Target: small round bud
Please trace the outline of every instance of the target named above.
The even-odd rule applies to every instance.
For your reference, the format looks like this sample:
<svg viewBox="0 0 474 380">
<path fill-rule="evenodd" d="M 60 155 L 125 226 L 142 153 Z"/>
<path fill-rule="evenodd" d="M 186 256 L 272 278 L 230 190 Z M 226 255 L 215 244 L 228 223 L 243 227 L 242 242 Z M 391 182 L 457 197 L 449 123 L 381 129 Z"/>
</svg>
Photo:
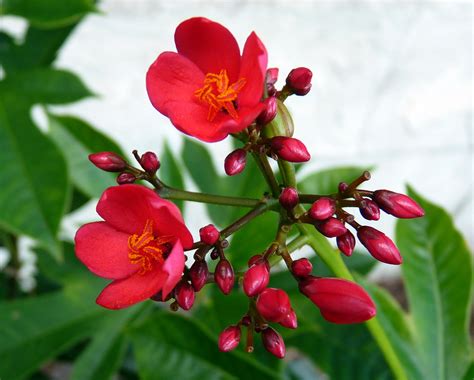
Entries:
<svg viewBox="0 0 474 380">
<path fill-rule="evenodd" d="M 270 278 L 270 276 L 266 261 L 262 260 L 255 264 L 250 267 L 245 273 L 243 279 L 243 289 L 245 293 L 248 297 L 253 297 L 261 293 L 268 285 Z"/>
<path fill-rule="evenodd" d="M 277 113 L 277 100 L 276 98 L 271 96 L 267 98 L 262 102 L 266 105 L 264 109 L 257 118 L 257 123 L 261 125 L 265 125 L 270 122 L 274 119 Z"/>
<path fill-rule="evenodd" d="M 208 245 L 213 245 L 219 240 L 220 234 L 216 227 L 212 224 L 210 224 L 204 227 L 203 227 L 199 230 L 200 238 L 202 242 Z"/>
<path fill-rule="evenodd" d="M 334 200 L 330 198 L 326 197 L 322 197 L 314 202 L 309 210 L 308 214 L 312 219 L 317 220 L 324 220 L 330 217 L 335 213 L 336 209 L 336 205 Z"/>
<path fill-rule="evenodd" d="M 236 175 L 242 172 L 246 165 L 246 158 L 247 152 L 243 149 L 237 149 L 232 152 L 225 158 L 224 167 L 225 171 L 227 175 L 232 176 Z"/>
<path fill-rule="evenodd" d="M 227 352 L 231 351 L 236 348 L 239 344 L 241 336 L 241 328 L 235 325 L 232 325 L 223 330 L 219 336 L 218 345 L 219 350 L 223 352 Z"/>
<path fill-rule="evenodd" d="M 273 355 L 281 359 L 285 357 L 286 351 L 285 344 L 283 339 L 280 334 L 271 327 L 267 327 L 266 329 L 262 331 L 261 335 L 263 344 L 266 350 Z"/>
<path fill-rule="evenodd" d="M 187 282 L 182 281 L 176 286 L 175 291 L 175 298 L 179 306 L 184 310 L 189 310 L 193 306 L 195 299 L 195 293 L 193 287 Z"/>
<path fill-rule="evenodd" d="M 213 249 L 211 252 L 210 256 L 212 260 L 215 260 L 220 257 L 219 254 L 218 250 L 217 249 Z"/>
<path fill-rule="evenodd" d="M 123 172 L 116 178 L 116 182 L 120 185 L 133 183 L 136 181 L 136 177 L 132 174 L 131 173 Z"/>
<path fill-rule="evenodd" d="M 337 245 L 339 249 L 343 254 L 347 256 L 351 256 L 353 252 L 356 243 L 354 235 L 349 231 L 346 231 L 345 233 L 337 237 Z"/>
<path fill-rule="evenodd" d="M 289 298 L 286 292 L 280 289 L 272 288 L 267 288 L 260 294 L 257 300 L 256 305 L 258 311 L 262 317 L 268 321 L 277 323 L 283 320 L 291 310 L 291 306 Z"/>
<path fill-rule="evenodd" d="M 283 189 L 280 195 L 279 200 L 281 206 L 288 210 L 291 210 L 298 204 L 299 200 L 298 193 L 296 189 L 291 187 L 288 187 Z"/>
<path fill-rule="evenodd" d="M 161 165 L 158 159 L 156 154 L 152 152 L 146 152 L 141 156 L 140 160 L 140 164 L 144 170 L 148 173 L 152 175 L 154 175 Z"/>
<path fill-rule="evenodd" d="M 307 68 L 303 67 L 299 67 L 292 70 L 291 71 L 286 79 L 286 83 L 293 93 L 300 96 L 306 95 L 310 91 L 312 84 L 311 85 L 312 76 L 312 72 Z"/>
<path fill-rule="evenodd" d="M 259 254 L 251 257 L 248 261 L 248 265 L 249 269 L 250 267 L 258 262 L 263 260 L 263 256 Z"/>
<path fill-rule="evenodd" d="M 97 153 L 91 154 L 88 157 L 91 162 L 97 167 L 102 170 L 110 172 L 119 172 L 123 171 L 126 167 L 126 163 L 120 156 L 115 153 L 111 152 L 101 152 Z"/>
<path fill-rule="evenodd" d="M 361 214 L 365 219 L 370 220 L 379 220 L 380 218 L 380 209 L 378 205 L 373 201 L 369 199 L 364 199 L 361 204 L 359 208 Z"/>
<path fill-rule="evenodd" d="M 357 234 L 360 241 L 374 258 L 382 262 L 389 264 L 398 265 L 402 263 L 402 258 L 397 248 L 391 239 L 389 238 L 383 233 L 369 226 L 363 226 L 358 229 Z"/>
<path fill-rule="evenodd" d="M 271 139 L 270 142 L 271 149 L 276 155 L 282 159 L 287 161 L 296 163 L 309 161 L 311 157 L 305 145 L 299 140 L 294 138 L 282 136 L 276 136 Z"/>
<path fill-rule="evenodd" d="M 205 260 L 196 260 L 193 264 L 190 269 L 189 274 L 193 287 L 196 292 L 202 289 L 202 287 L 206 284 L 209 273 L 208 266 Z"/>
<path fill-rule="evenodd" d="M 338 186 L 338 190 L 340 193 L 344 193 L 348 188 L 349 186 L 348 184 L 344 182 L 340 182 Z"/>
<path fill-rule="evenodd" d="M 292 308 L 288 314 L 287 314 L 283 320 L 279 322 L 281 326 L 292 329 L 296 329 L 297 327 L 297 317 L 295 312 Z"/>
<path fill-rule="evenodd" d="M 292 262 L 291 269 L 294 275 L 298 277 L 305 277 L 307 276 L 311 273 L 312 269 L 312 263 L 306 258 L 302 258 Z"/>
<path fill-rule="evenodd" d="M 394 192 L 387 190 L 378 190 L 374 192 L 373 197 L 374 200 L 380 207 L 383 210 L 387 213 L 392 215 L 398 218 L 415 218 L 424 216 L 424 211 L 422 207 L 412 199 L 406 195 Z"/>
<path fill-rule="evenodd" d="M 226 295 L 230 293 L 233 287 L 235 279 L 234 274 L 233 268 L 230 262 L 225 259 L 221 259 L 217 265 L 215 269 L 214 277 L 217 284 L 221 291 Z"/>
<path fill-rule="evenodd" d="M 329 218 L 325 220 L 316 224 L 316 228 L 325 236 L 331 238 L 339 236 L 343 234 L 347 231 L 347 229 L 341 221 L 335 218 Z"/>
<path fill-rule="evenodd" d="M 241 320 L 241 324 L 244 326 L 250 326 L 251 322 L 251 319 L 249 315 L 245 315 Z"/>
</svg>

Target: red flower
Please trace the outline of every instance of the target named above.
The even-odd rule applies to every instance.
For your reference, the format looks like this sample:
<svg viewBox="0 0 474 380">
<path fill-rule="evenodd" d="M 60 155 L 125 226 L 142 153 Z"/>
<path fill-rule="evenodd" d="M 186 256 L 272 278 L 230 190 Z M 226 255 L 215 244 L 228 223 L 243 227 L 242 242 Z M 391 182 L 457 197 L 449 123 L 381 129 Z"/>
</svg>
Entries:
<svg viewBox="0 0 474 380">
<path fill-rule="evenodd" d="M 186 20 L 177 27 L 175 34 L 175 42 L 178 53 L 170 52 L 161 53 L 147 71 L 146 84 L 149 97 L 154 107 L 170 119 L 174 126 L 181 131 L 204 141 L 211 142 L 222 140 L 230 134 L 240 132 L 252 123 L 265 107 L 261 101 L 267 64 L 267 53 L 265 47 L 253 31 L 247 39 L 241 56 L 238 44 L 230 31 L 221 25 L 205 18 L 198 17 Z"/>
<path fill-rule="evenodd" d="M 111 309 L 124 308 L 149 298 L 161 290 L 164 300 L 181 278 L 184 267 L 184 248 L 190 248 L 193 243 L 192 236 L 185 225 L 179 210 L 173 203 L 162 199 L 153 191 L 145 187 L 132 184 L 108 188 L 103 194 L 97 205 L 97 212 L 106 221 L 86 224 L 77 231 L 75 239 L 75 249 L 77 257 L 95 274 L 101 277 L 114 280 L 101 292 L 96 301 L 99 305 Z"/>
</svg>

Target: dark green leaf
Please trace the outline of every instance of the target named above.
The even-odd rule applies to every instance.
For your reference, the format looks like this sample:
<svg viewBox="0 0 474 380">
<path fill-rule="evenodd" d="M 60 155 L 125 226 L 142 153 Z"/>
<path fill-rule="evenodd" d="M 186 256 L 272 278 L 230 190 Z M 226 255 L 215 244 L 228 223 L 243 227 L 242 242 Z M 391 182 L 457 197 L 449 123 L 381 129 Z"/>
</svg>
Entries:
<svg viewBox="0 0 474 380">
<path fill-rule="evenodd" d="M 59 224 L 69 197 L 69 192 L 66 165 L 62 156 L 53 143 L 43 136 L 29 118 L 29 107 L 23 103 L 21 98 L 8 94 L 0 93 L 0 165 L 2 172 L 0 179 L 0 226 L 16 234 L 24 234 L 38 240 L 40 244 L 53 253 L 56 257 L 60 257 L 60 252 L 56 240 Z"/>
<path fill-rule="evenodd" d="M 415 346 L 420 355 L 419 362 L 423 371 L 423 379 L 449 379 L 456 380 L 462 378 L 472 359 L 468 327 L 472 298 L 472 257 L 463 238 L 455 227 L 451 218 L 446 211 L 422 198 L 409 188 L 409 194 L 424 208 L 426 215 L 420 219 L 398 221 L 396 230 L 397 244 L 405 260 L 401 267 L 416 335 Z"/>
<path fill-rule="evenodd" d="M 184 189 L 184 182 L 182 173 L 182 169 L 166 141 L 163 146 L 162 153 L 160 158 L 161 164 L 159 171 L 159 175 L 160 179 L 164 181 L 164 183 L 172 187 L 180 189 Z M 179 200 L 174 201 L 183 212 L 184 206 L 184 202 Z"/>
</svg>

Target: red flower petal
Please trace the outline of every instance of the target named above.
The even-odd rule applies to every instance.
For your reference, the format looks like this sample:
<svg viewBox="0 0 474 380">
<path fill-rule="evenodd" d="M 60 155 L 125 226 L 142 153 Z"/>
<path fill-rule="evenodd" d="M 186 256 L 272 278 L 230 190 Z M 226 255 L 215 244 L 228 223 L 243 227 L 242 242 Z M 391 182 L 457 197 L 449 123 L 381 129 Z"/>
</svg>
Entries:
<svg viewBox="0 0 474 380">
<path fill-rule="evenodd" d="M 240 51 L 237 43 L 230 31 L 223 26 L 206 18 L 198 17 L 186 20 L 177 27 L 175 34 L 175 41 L 178 53 L 183 55 L 195 63 L 205 74 L 210 73 L 219 73 L 220 70 L 226 69 L 231 83 L 237 81 L 240 67 Z"/>
<path fill-rule="evenodd" d="M 185 261 L 183 248 L 181 242 L 178 240 L 174 245 L 172 250 L 165 262 L 162 268 L 163 272 L 167 273 L 167 278 L 163 286 L 162 291 L 162 295 L 163 299 L 167 299 L 165 298 L 181 279 L 184 268 Z"/>
<path fill-rule="evenodd" d="M 138 267 L 130 262 L 128 255 L 128 234 L 118 231 L 104 222 L 97 222 L 84 225 L 77 232 L 75 238 L 75 249 L 76 255 L 87 267 L 90 271 L 99 276 L 110 279 L 119 279 L 127 277 L 137 271 Z"/>
<path fill-rule="evenodd" d="M 245 44 L 243 53 L 239 78 L 246 78 L 246 83 L 238 97 L 238 101 L 239 107 L 252 106 L 259 102 L 262 97 L 264 82 L 268 59 L 266 48 L 254 32 L 252 32 L 248 38 Z"/>
<path fill-rule="evenodd" d="M 166 116 L 171 117 L 171 115 L 176 109 L 178 102 L 178 113 L 183 112 L 190 112 L 179 108 L 188 105 L 200 108 L 202 113 L 207 117 L 208 108 L 207 105 L 199 104 L 194 92 L 203 86 L 204 75 L 198 67 L 188 59 L 176 53 L 170 52 L 163 52 L 150 67 L 146 76 L 146 86 L 149 98 L 154 107 L 160 112 Z M 193 117 L 189 113 L 186 117 Z"/>
<path fill-rule="evenodd" d="M 129 184 L 119 186 L 111 187 L 105 190 L 97 206 L 97 211 L 104 220 L 118 230 L 130 234 L 139 234 L 142 232 L 147 220 L 152 220 L 154 232 L 157 236 L 168 235 L 174 236 L 181 240 L 184 247 L 188 248 L 194 243 L 191 235 L 184 223 L 179 210 L 173 203 L 161 198 L 152 190 L 140 185 Z"/>
<path fill-rule="evenodd" d="M 150 271 L 142 275 L 137 273 L 125 279 L 113 281 L 113 282 L 103 289 L 96 300 L 97 304 L 109 309 L 119 309 L 124 308 L 145 300 L 157 293 L 162 287 L 168 275 L 160 269 Z"/>
</svg>

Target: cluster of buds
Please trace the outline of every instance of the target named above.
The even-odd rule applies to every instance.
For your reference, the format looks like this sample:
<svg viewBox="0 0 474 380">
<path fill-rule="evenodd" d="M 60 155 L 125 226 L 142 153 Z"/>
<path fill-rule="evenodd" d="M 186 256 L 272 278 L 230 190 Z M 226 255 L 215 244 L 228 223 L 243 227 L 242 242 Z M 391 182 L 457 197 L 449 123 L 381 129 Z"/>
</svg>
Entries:
<svg viewBox="0 0 474 380">
<path fill-rule="evenodd" d="M 135 150 L 133 154 L 143 170 L 138 169 L 128 164 L 122 157 L 115 153 L 106 151 L 88 155 L 89 160 L 99 169 L 109 172 L 119 173 L 116 180 L 119 185 L 134 183 L 137 179 L 146 179 L 153 178 L 160 167 L 160 162 L 157 156 L 154 152 L 146 152 L 140 156 L 138 154 Z"/>
</svg>

